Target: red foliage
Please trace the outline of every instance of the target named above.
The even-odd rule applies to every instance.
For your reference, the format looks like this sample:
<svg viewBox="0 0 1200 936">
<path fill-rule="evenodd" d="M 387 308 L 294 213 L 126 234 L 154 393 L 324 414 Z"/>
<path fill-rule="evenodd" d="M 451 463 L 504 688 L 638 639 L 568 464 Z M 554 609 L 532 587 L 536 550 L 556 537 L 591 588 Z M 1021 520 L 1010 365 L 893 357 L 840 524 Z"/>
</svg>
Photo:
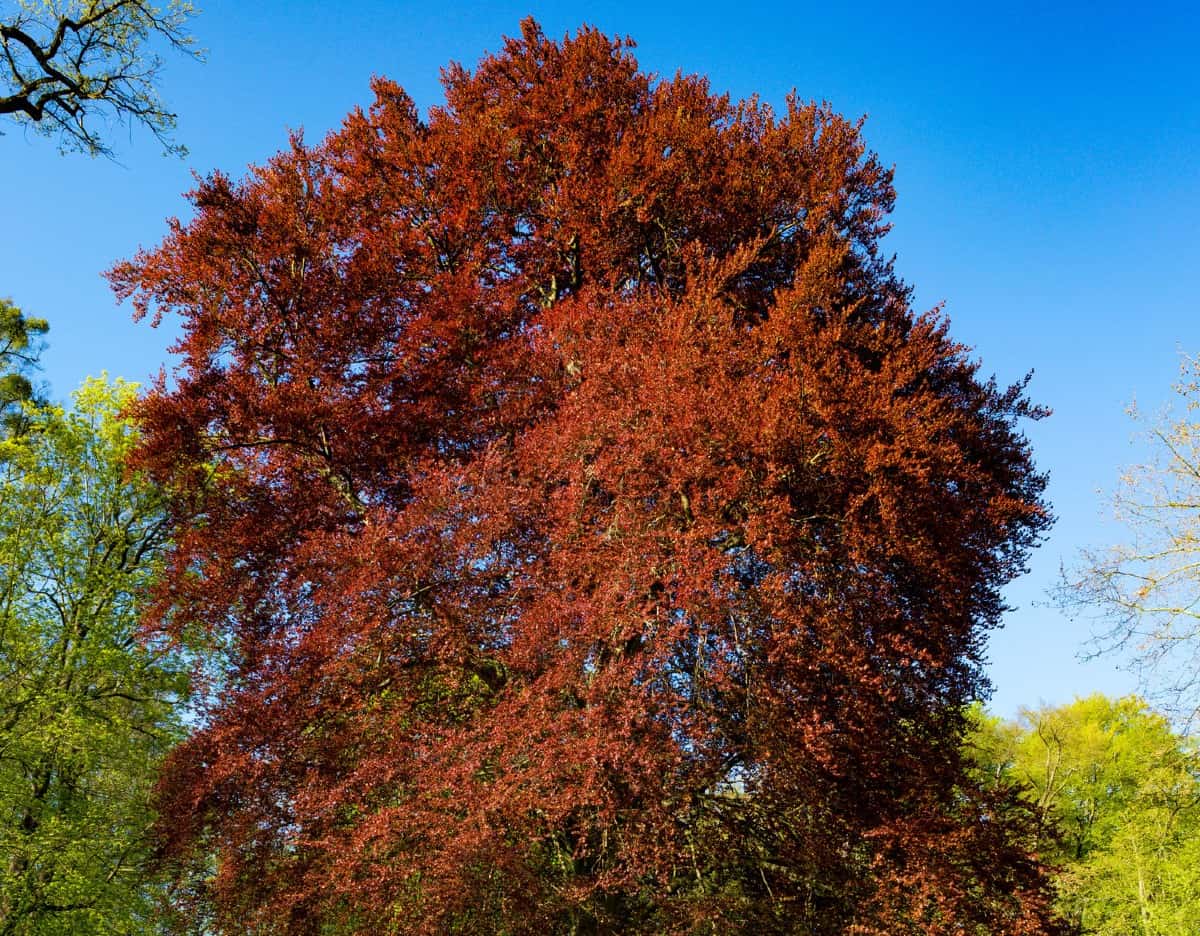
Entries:
<svg viewBox="0 0 1200 936">
<path fill-rule="evenodd" d="M 918 316 L 878 244 L 893 200 L 890 172 L 865 150 L 858 128 L 823 106 L 789 100 L 785 112 L 713 95 L 702 77 L 651 78 L 621 43 L 589 30 L 555 44 L 531 22 L 475 70 L 446 70 L 446 103 L 423 120 L 397 85 L 376 81 L 377 102 L 315 148 L 299 142 L 238 184 L 216 174 L 192 193 L 197 217 L 110 275 L 138 310 L 183 316 L 180 378 L 144 398 L 141 463 L 175 492 L 176 545 L 151 623 L 163 632 L 200 622 L 227 645 L 226 670 L 200 730 L 171 757 L 160 788 L 164 853 L 184 869 L 217 861 L 216 878 L 194 884 L 226 930 L 241 933 L 1053 933 L 1037 861 L 1022 849 L 1023 817 L 972 789 L 959 758 L 962 705 L 983 691 L 980 644 L 1003 610 L 998 596 L 1048 521 L 1018 418 L 1035 415 L 1020 392 L 983 381 L 938 314 Z"/>
</svg>

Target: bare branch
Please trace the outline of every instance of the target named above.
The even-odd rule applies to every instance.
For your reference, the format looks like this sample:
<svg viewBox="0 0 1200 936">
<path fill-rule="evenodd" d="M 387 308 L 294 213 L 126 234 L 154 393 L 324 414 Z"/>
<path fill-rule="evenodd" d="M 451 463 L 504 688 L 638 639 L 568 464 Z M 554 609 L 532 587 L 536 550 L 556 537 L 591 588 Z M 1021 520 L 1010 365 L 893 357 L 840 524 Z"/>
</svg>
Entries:
<svg viewBox="0 0 1200 936">
<path fill-rule="evenodd" d="M 1116 516 L 1127 526 L 1129 541 L 1105 550 L 1083 552 L 1078 569 L 1063 574 L 1059 603 L 1068 611 L 1093 614 L 1096 625 L 1091 655 L 1118 652 L 1128 655 L 1132 667 L 1142 678 L 1144 690 L 1188 721 L 1200 713 L 1200 424 L 1188 419 L 1200 406 L 1200 359 L 1185 358 L 1182 365 L 1183 379 L 1174 387 L 1185 404 L 1185 415 L 1174 418 L 1166 413 L 1149 427 L 1146 437 L 1153 447 L 1154 459 L 1127 471 L 1114 498 Z"/>
</svg>

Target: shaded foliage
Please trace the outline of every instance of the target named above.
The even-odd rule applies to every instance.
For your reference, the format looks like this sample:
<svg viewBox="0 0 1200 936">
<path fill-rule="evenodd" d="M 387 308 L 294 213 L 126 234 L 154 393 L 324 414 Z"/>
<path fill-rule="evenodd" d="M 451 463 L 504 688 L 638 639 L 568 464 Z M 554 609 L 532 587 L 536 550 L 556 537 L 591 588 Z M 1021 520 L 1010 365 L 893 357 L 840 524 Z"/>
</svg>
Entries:
<svg viewBox="0 0 1200 936">
<path fill-rule="evenodd" d="M 0 298 L 0 446 L 21 436 L 28 426 L 28 404 L 38 401 L 38 395 L 30 376 L 37 368 L 41 337 L 48 331 L 48 324 L 44 319 L 28 317 L 10 301 Z M 0 459 L 5 457 L 6 451 L 0 447 Z"/>
<path fill-rule="evenodd" d="M 755 100 L 732 103 L 694 75 L 658 81 L 638 70 L 629 45 L 588 29 L 555 43 L 529 20 L 496 56 L 444 71 L 446 102 L 423 119 L 396 84 L 377 80 L 375 103 L 318 146 L 293 145 L 239 183 L 214 174 L 192 194 L 197 216 L 110 275 L 139 313 L 183 317 L 179 383 L 160 383 L 142 402 L 139 464 L 173 491 L 174 545 L 152 618 L 164 635 L 197 621 L 228 643 L 223 693 L 210 699 L 201 728 L 171 756 L 159 793 L 162 845 L 217 930 L 243 933 L 1054 933 L 1040 868 L 1024 846 L 1028 810 L 972 781 L 960 754 L 964 704 L 986 690 L 978 653 L 1003 608 L 998 595 L 1049 521 L 1018 419 L 1038 415 L 1022 393 L 984 380 L 938 314 L 918 315 L 878 244 L 894 199 L 890 173 L 865 148 L 857 124 L 792 97 L 781 114 Z"/>
</svg>

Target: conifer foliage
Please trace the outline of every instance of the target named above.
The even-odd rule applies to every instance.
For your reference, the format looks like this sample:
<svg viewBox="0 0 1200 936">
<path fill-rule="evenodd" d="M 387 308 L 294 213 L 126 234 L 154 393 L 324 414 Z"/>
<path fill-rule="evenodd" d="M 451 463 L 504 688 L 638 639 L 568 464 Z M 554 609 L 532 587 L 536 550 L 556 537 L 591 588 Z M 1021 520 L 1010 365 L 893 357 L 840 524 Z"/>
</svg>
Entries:
<svg viewBox="0 0 1200 936">
<path fill-rule="evenodd" d="M 1003 609 L 997 591 L 1018 572 L 1048 519 L 1019 419 L 1039 415 L 1022 393 L 984 380 L 937 313 L 919 315 L 879 244 L 894 197 L 890 172 L 865 148 L 858 124 L 793 97 L 782 111 L 713 94 L 703 77 L 656 78 L 639 70 L 630 45 L 589 29 L 556 43 L 531 21 L 495 55 L 444 71 L 446 102 L 423 118 L 399 86 L 377 79 L 374 104 L 315 147 L 300 140 L 240 181 L 214 174 L 192 193 L 196 217 L 109 275 L 139 314 L 181 316 L 180 373 L 144 398 L 139 464 L 173 492 L 173 549 L 152 619 L 164 633 L 202 623 L 226 651 L 201 728 L 171 756 L 159 790 L 163 850 L 220 930 L 242 933 L 1054 933 L 1020 803 L 972 785 L 960 755 L 964 704 L 984 691 L 980 643 Z"/>
</svg>

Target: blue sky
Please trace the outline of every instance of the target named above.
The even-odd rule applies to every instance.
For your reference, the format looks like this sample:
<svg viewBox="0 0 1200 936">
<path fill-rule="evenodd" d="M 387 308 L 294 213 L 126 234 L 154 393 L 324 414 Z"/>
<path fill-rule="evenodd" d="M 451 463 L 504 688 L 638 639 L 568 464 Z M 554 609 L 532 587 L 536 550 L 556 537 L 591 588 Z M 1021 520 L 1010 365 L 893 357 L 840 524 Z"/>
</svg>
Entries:
<svg viewBox="0 0 1200 936">
<path fill-rule="evenodd" d="M 1131 400 L 1152 411 L 1169 401 L 1181 353 L 1200 351 L 1200 75 L 1196 67 L 1200 6 L 1159 2 L 1143 13 L 1121 4 L 746 4 L 444 2 L 437 4 L 210 0 L 193 25 L 207 62 L 170 61 L 163 93 L 180 115 L 179 137 L 192 151 L 185 161 L 165 158 L 146 133 L 115 133 L 119 163 L 56 154 L 52 143 L 8 127 L 0 143 L 0 293 L 52 322 L 44 373 L 57 397 L 100 370 L 142 380 L 166 362 L 171 330 L 131 324 L 128 309 L 117 308 L 99 274 L 116 260 L 159 241 L 167 216 L 186 214 L 191 175 L 219 168 L 235 175 L 284 146 L 289 127 L 316 139 L 337 125 L 352 106 L 369 102 L 368 77 L 383 73 L 405 86 L 422 107 L 439 101 L 438 69 L 452 59 L 472 64 L 531 12 L 553 36 L 587 22 L 636 40 L 642 67 L 667 75 L 678 69 L 709 74 L 715 89 L 780 103 L 790 89 L 866 119 L 866 140 L 895 169 L 899 200 L 888 244 L 922 308 L 945 301 L 955 337 L 973 347 L 985 370 L 1008 382 L 1034 369 L 1031 393 L 1055 415 L 1028 429 L 1059 520 L 1026 576 L 1007 593 L 1017 607 L 990 645 L 995 710 L 1008 715 L 1022 705 L 1059 702 L 1096 689 L 1119 694 L 1135 685 L 1110 659 L 1085 664 L 1076 659 L 1090 629 L 1047 606 L 1045 592 L 1081 547 L 1117 540 L 1102 493 L 1140 453 L 1124 410 Z"/>
</svg>

